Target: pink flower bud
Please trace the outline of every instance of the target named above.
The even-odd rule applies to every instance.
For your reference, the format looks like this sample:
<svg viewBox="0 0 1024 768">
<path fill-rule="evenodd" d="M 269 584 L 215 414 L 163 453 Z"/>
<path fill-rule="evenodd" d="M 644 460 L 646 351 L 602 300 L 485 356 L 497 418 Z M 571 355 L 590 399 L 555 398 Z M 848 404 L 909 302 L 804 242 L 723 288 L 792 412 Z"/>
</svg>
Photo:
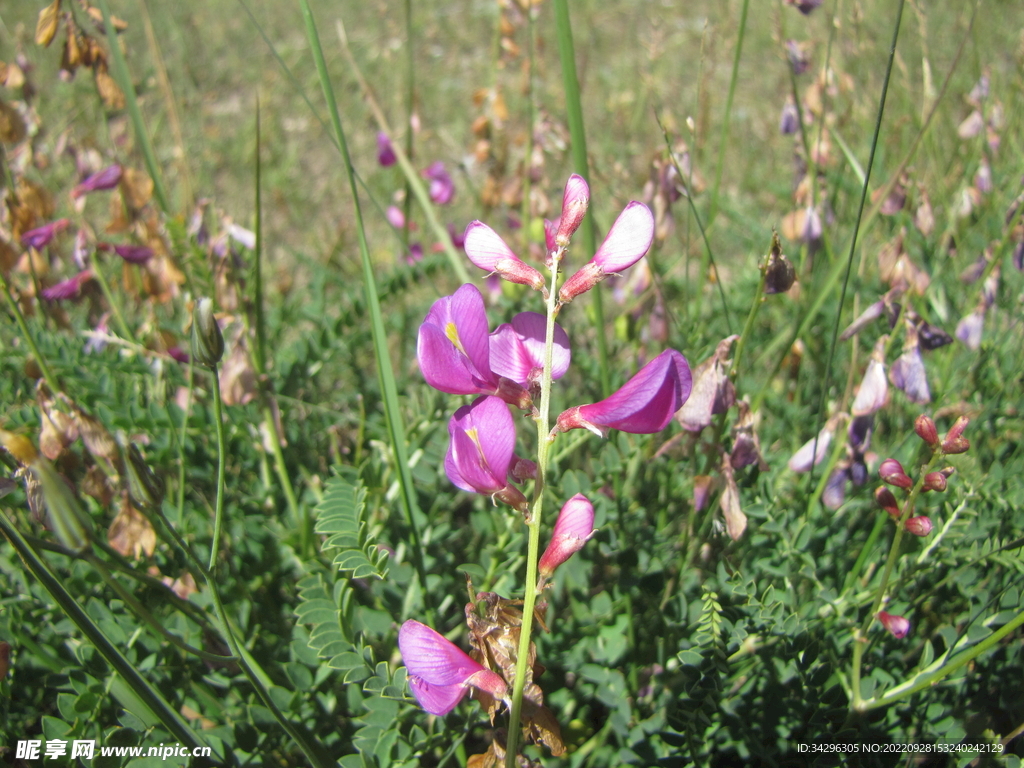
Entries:
<svg viewBox="0 0 1024 768">
<path fill-rule="evenodd" d="M 882 509 L 884 509 L 893 519 L 899 519 L 901 512 L 897 500 L 891 491 L 883 485 L 876 489 L 875 494 L 876 501 Z"/>
<path fill-rule="evenodd" d="M 32 247 L 38 249 L 42 248 L 49 244 L 54 237 L 70 225 L 70 220 L 66 218 L 62 218 L 37 228 L 24 232 L 21 236 L 22 245 L 26 247 Z"/>
<path fill-rule="evenodd" d="M 914 427 L 916 434 L 923 440 L 931 446 L 935 446 L 939 444 L 939 439 L 934 421 L 928 415 L 922 414 L 916 418 Z"/>
<path fill-rule="evenodd" d="M 913 486 L 913 482 L 910 477 L 906 475 L 900 463 L 894 459 L 890 458 L 884 460 L 879 468 L 879 475 L 884 483 L 905 489 L 909 489 Z"/>
<path fill-rule="evenodd" d="M 925 475 L 923 489 L 925 491 L 931 491 L 944 492 L 947 487 L 947 479 L 945 474 L 939 470 Z"/>
<path fill-rule="evenodd" d="M 539 572 L 544 579 L 549 578 L 557 567 L 582 548 L 586 541 L 594 534 L 594 510 L 590 501 L 582 494 L 577 494 L 565 503 L 556 522 L 550 542 L 539 562 Z"/>
<path fill-rule="evenodd" d="M 969 448 L 970 444 L 968 440 L 962 436 L 965 429 L 969 422 L 967 417 L 961 416 L 950 429 L 943 440 L 941 447 L 944 454 L 957 454 L 966 452 Z"/>
<path fill-rule="evenodd" d="M 377 156 L 378 162 L 381 166 L 386 167 L 393 165 L 397 160 L 396 156 L 388 136 L 382 132 L 378 132 L 377 137 Z"/>
<path fill-rule="evenodd" d="M 527 285 L 539 291 L 544 287 L 544 279 L 540 272 L 521 261 L 497 233 L 487 225 L 479 221 L 474 221 L 469 224 L 465 232 L 464 245 L 467 256 L 474 265 L 489 272 L 496 273 L 509 282 Z"/>
<path fill-rule="evenodd" d="M 580 225 L 587 211 L 589 203 L 589 188 L 585 180 L 577 174 L 572 174 L 569 179 L 564 190 L 561 214 L 554 240 L 557 247 L 568 247 L 571 238 Z"/>
<path fill-rule="evenodd" d="M 103 169 L 89 176 L 72 190 L 71 196 L 76 199 L 83 195 L 94 191 L 109 190 L 114 188 L 119 184 L 122 174 L 122 170 L 121 166 L 114 164 Z"/>
<path fill-rule="evenodd" d="M 884 611 L 880 611 L 876 616 L 882 624 L 895 638 L 900 639 L 904 638 L 909 633 L 910 625 L 909 620 L 901 616 L 890 614 Z"/>
<path fill-rule="evenodd" d="M 933 530 L 933 524 L 929 517 L 923 515 L 910 518 L 906 521 L 905 527 L 908 532 L 916 536 L 927 536 Z"/>
</svg>

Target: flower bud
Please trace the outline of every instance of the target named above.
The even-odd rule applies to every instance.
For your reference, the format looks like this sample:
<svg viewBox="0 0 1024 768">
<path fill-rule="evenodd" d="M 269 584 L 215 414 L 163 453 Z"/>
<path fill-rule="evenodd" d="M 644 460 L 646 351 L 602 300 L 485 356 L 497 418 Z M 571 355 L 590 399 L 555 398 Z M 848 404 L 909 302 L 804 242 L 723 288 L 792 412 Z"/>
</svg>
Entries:
<svg viewBox="0 0 1024 768">
<path fill-rule="evenodd" d="M 884 460 L 879 468 L 879 475 L 884 483 L 905 489 L 909 489 L 913 486 L 913 482 L 910 477 L 906 475 L 900 463 L 894 459 L 890 458 Z"/>
<path fill-rule="evenodd" d="M 881 486 L 876 489 L 875 494 L 876 501 L 882 509 L 884 509 L 893 519 L 898 519 L 901 513 L 898 503 L 893 493 L 886 486 Z"/>
<path fill-rule="evenodd" d="M 923 489 L 925 491 L 930 491 L 945 492 L 947 485 L 946 476 L 940 471 L 936 471 L 925 474 Z"/>
<path fill-rule="evenodd" d="M 768 259 L 764 267 L 765 277 L 764 293 L 769 295 L 786 292 L 791 288 L 796 278 L 795 267 L 782 252 L 780 243 L 777 233 L 773 233 L 770 252 Z"/>
<path fill-rule="evenodd" d="M 594 509 L 590 501 L 582 494 L 577 494 L 565 503 L 556 522 L 550 542 L 539 562 L 539 572 L 542 578 L 549 578 L 557 567 L 582 548 L 586 541 L 594 534 Z"/>
<path fill-rule="evenodd" d="M 909 633 L 910 623 L 905 617 L 890 614 L 884 611 L 880 611 L 877 615 L 877 617 L 885 629 L 891 633 L 895 638 L 900 639 L 904 638 Z"/>
<path fill-rule="evenodd" d="M 958 454 L 966 452 L 969 448 L 970 444 L 968 440 L 962 436 L 965 429 L 969 422 L 967 417 L 961 416 L 950 429 L 943 440 L 941 446 L 943 453 L 948 454 Z"/>
<path fill-rule="evenodd" d="M 208 298 L 201 298 L 196 302 L 193 312 L 193 319 L 191 339 L 192 356 L 195 361 L 209 368 L 215 368 L 223 356 L 224 348 L 224 341 L 218 324 L 213 312 L 213 301 Z"/>
<path fill-rule="evenodd" d="M 125 466 L 129 493 L 132 499 L 140 506 L 146 508 L 158 508 L 163 500 L 165 488 L 163 482 L 150 468 L 134 443 L 128 446 Z"/>
<path fill-rule="evenodd" d="M 908 532 L 916 536 L 927 536 L 933 530 L 933 524 L 929 517 L 923 515 L 910 518 L 906 521 L 905 527 Z"/>
<path fill-rule="evenodd" d="M 933 447 L 939 444 L 939 440 L 936 427 L 934 422 L 930 417 L 925 414 L 920 414 L 915 421 L 914 429 L 917 435 L 928 444 Z"/>
<path fill-rule="evenodd" d="M 6 676 L 9 670 L 10 664 L 10 655 L 11 648 L 10 644 L 5 641 L 0 641 L 0 681 L 2 681 Z"/>
<path fill-rule="evenodd" d="M 580 225 L 587 211 L 589 203 L 589 188 L 585 180 L 577 174 L 572 174 L 569 179 L 564 190 L 561 214 L 554 240 L 556 246 L 564 248 L 568 246 L 571 238 Z"/>
</svg>

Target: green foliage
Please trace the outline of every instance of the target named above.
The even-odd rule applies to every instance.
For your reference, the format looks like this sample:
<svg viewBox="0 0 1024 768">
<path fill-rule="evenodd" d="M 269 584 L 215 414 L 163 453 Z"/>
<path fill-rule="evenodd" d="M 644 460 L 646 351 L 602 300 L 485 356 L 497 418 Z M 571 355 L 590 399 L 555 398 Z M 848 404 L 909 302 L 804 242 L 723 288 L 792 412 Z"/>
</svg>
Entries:
<svg viewBox="0 0 1024 768">
<path fill-rule="evenodd" d="M 340 570 L 350 572 L 351 578 L 358 579 L 372 576 L 383 580 L 387 575 L 387 552 L 378 546 L 369 531 L 369 524 L 365 517 L 366 489 L 361 485 L 337 476 L 327 483 L 321 500 L 316 509 L 316 533 L 326 536 L 322 546 L 326 550 L 335 549 L 333 564 Z"/>
</svg>

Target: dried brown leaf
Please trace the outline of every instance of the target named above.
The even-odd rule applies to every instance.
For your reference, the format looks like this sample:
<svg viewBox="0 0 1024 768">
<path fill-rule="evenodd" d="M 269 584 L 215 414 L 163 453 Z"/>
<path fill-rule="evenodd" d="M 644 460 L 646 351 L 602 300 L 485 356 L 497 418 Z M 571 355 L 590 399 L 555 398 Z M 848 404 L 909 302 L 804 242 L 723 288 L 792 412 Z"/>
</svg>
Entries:
<svg viewBox="0 0 1024 768">
<path fill-rule="evenodd" d="M 112 522 L 108 531 L 108 542 L 112 548 L 124 556 L 139 559 L 144 552 L 146 556 L 152 556 L 156 545 L 156 535 L 155 530 L 147 518 L 140 512 L 125 497 L 118 514 Z"/>
<path fill-rule="evenodd" d="M 4 101 L 0 99 L 0 142 L 8 144 L 16 144 L 20 142 L 25 138 L 27 131 L 25 122 L 21 115 L 15 108 Z"/>
<path fill-rule="evenodd" d="M 125 106 L 125 97 L 123 92 L 116 82 L 108 73 L 105 66 L 95 66 L 94 73 L 94 77 L 97 90 L 105 105 L 112 110 L 122 110 Z"/>
<path fill-rule="evenodd" d="M 37 19 L 37 25 L 35 33 L 35 41 L 37 45 L 48 47 L 56 35 L 59 21 L 59 15 L 61 0 L 55 0 L 51 4 L 43 8 L 40 12 Z"/>
</svg>

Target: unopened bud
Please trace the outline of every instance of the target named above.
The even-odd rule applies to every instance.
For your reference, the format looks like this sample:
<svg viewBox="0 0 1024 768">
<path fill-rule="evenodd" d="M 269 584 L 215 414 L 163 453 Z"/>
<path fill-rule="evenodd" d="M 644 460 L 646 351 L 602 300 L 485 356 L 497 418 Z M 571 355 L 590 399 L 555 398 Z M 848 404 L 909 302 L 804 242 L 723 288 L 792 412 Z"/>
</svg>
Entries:
<svg viewBox="0 0 1024 768">
<path fill-rule="evenodd" d="M 905 526 L 907 531 L 913 535 L 922 537 L 929 535 L 933 528 L 933 524 L 929 517 L 921 515 L 907 519 Z"/>
<path fill-rule="evenodd" d="M 192 354 L 195 361 L 209 368 L 215 368 L 223 356 L 224 348 L 224 340 L 213 311 L 213 301 L 208 298 L 201 298 L 196 302 L 193 312 L 193 319 L 191 339 Z"/>
<path fill-rule="evenodd" d="M 961 436 L 969 422 L 967 417 L 961 416 L 954 424 L 947 433 L 942 442 L 941 448 L 944 454 L 958 454 L 966 452 L 970 446 L 968 439 Z"/>
<path fill-rule="evenodd" d="M 535 462 L 513 455 L 513 460 L 510 467 L 510 473 L 515 481 L 521 483 L 529 479 L 535 479 L 537 475 L 537 466 Z"/>
<path fill-rule="evenodd" d="M 557 567 L 582 548 L 588 539 L 594 534 L 594 509 L 590 501 L 582 494 L 577 494 L 565 503 L 556 522 L 550 542 L 539 562 L 539 572 L 542 578 L 549 578 Z"/>
<path fill-rule="evenodd" d="M 777 233 L 773 233 L 770 252 L 764 268 L 765 272 L 765 280 L 764 293 L 769 295 L 786 292 L 791 288 L 796 278 L 795 267 L 782 252 L 781 245 Z"/>
<path fill-rule="evenodd" d="M 906 475 L 900 463 L 894 459 L 890 458 L 884 460 L 879 467 L 879 475 L 884 483 L 905 489 L 909 489 L 913 486 L 913 482 L 910 477 Z"/>
<path fill-rule="evenodd" d="M 892 634 L 895 638 L 900 639 L 904 638 L 908 634 L 910 627 L 910 622 L 904 617 L 890 614 L 884 611 L 880 611 L 877 615 L 877 617 L 884 628 Z"/>
<path fill-rule="evenodd" d="M 136 445 L 133 443 L 128 446 L 127 457 L 125 464 L 129 493 L 131 497 L 139 506 L 150 509 L 159 507 L 163 499 L 165 490 L 163 481 L 155 474 L 145 461 Z"/>
<path fill-rule="evenodd" d="M 563 248 L 568 246 L 572 236 L 579 227 L 587 211 L 589 203 L 589 188 L 585 180 L 577 174 L 572 174 L 569 179 L 564 190 L 561 214 L 555 238 L 555 245 Z"/>
<path fill-rule="evenodd" d="M 603 269 L 597 264 L 593 262 L 588 262 L 565 282 L 560 289 L 559 296 L 561 303 L 568 304 L 579 295 L 590 290 L 607 276 Z"/>
<path fill-rule="evenodd" d="M 940 471 L 934 471 L 925 475 L 923 489 L 925 491 L 930 491 L 945 492 L 947 485 L 946 476 Z"/>
<path fill-rule="evenodd" d="M 931 446 L 935 446 L 939 444 L 939 440 L 936 427 L 934 422 L 928 415 L 922 414 L 916 418 L 914 427 L 916 434 L 923 440 Z"/>
<path fill-rule="evenodd" d="M 881 486 L 876 489 L 875 494 L 876 501 L 882 509 L 884 509 L 889 515 L 895 519 L 900 518 L 900 509 L 897 501 L 893 493 L 886 486 Z"/>
<path fill-rule="evenodd" d="M 529 503 L 525 496 L 518 489 L 511 485 L 507 486 L 493 494 L 492 498 L 502 501 L 515 509 L 525 515 L 529 515 Z"/>
</svg>

